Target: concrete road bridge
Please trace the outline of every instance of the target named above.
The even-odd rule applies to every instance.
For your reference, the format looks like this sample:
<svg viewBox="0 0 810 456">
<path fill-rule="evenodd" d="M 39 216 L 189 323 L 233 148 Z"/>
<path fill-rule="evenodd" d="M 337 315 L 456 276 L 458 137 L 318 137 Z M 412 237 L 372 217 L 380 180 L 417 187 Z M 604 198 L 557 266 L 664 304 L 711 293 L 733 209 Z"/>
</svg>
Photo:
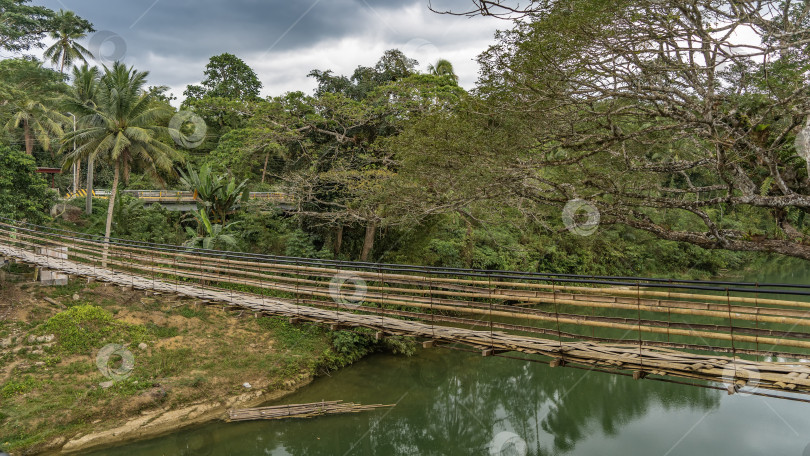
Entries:
<svg viewBox="0 0 810 456">
<path fill-rule="evenodd" d="M 120 193 L 142 200 L 147 204 L 158 203 L 172 211 L 190 211 L 197 208 L 196 204 L 198 200 L 197 194 L 193 191 L 171 190 L 124 190 Z M 292 201 L 290 197 L 284 193 L 280 192 L 250 192 L 249 199 L 254 200 L 268 201 L 285 210 L 292 210 Z M 76 193 L 68 192 L 65 196 L 66 199 L 85 198 L 87 193 L 87 189 L 79 189 Z M 108 199 L 110 194 L 110 190 L 97 189 L 93 191 L 93 198 Z"/>
</svg>

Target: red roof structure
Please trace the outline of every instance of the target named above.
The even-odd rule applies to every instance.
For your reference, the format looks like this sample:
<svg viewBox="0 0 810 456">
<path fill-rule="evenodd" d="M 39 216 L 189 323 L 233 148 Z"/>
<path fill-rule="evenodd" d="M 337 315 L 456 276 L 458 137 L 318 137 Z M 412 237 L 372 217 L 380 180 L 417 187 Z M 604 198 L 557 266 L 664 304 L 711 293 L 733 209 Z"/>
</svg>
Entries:
<svg viewBox="0 0 810 456">
<path fill-rule="evenodd" d="M 50 188 L 55 188 L 55 174 L 61 174 L 63 169 L 59 168 L 48 168 L 40 167 L 35 170 L 39 173 L 47 174 L 51 174 L 52 178 L 52 187 Z"/>
</svg>

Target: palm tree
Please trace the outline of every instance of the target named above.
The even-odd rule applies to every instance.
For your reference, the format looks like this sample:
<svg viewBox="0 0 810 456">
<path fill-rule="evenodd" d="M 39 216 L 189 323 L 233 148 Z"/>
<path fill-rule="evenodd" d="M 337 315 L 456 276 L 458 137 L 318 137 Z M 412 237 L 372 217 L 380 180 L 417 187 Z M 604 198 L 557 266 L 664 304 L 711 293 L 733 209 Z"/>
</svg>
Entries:
<svg viewBox="0 0 810 456">
<path fill-rule="evenodd" d="M 86 63 L 80 67 L 74 66 L 73 71 L 73 82 L 67 97 L 69 104 L 73 104 L 78 103 L 92 109 L 97 106 L 100 74 L 98 67 L 89 67 Z M 94 180 L 94 161 L 91 155 L 87 161 L 85 213 L 88 215 L 92 214 L 93 180 Z M 81 158 L 76 163 L 80 165 Z"/>
<path fill-rule="evenodd" d="M 434 64 L 430 64 L 428 67 L 428 72 L 433 75 L 442 76 L 450 76 L 457 82 L 459 77 L 455 74 L 453 64 L 445 59 L 440 59 Z"/>
<path fill-rule="evenodd" d="M 153 95 L 143 89 L 149 72 L 140 72 L 119 62 L 115 62 L 112 68 L 104 67 L 105 73 L 99 80 L 95 104 L 82 103 L 78 100 L 70 100 L 71 111 L 82 114 L 80 121 L 81 128 L 64 136 L 62 148 L 67 149 L 75 138 L 79 147 L 67 155 L 65 168 L 80 159 L 98 158 L 113 165 L 113 178 L 105 229 L 105 243 L 102 265 L 106 266 L 107 256 L 115 203 L 121 176 L 127 182 L 132 164 L 138 164 L 158 178 L 159 171 L 171 172 L 175 161 L 182 161 L 182 156 L 171 147 L 157 140 L 160 132 L 168 133 L 168 128 L 164 127 L 172 113 L 163 104 L 153 103 Z"/>
<path fill-rule="evenodd" d="M 100 74 L 98 67 L 91 67 L 86 63 L 80 67 L 77 66 L 73 68 L 73 82 L 69 93 L 69 97 L 78 102 L 89 107 L 93 107 L 97 105 Z"/>
<path fill-rule="evenodd" d="M 39 142 L 43 150 L 51 150 L 51 136 L 61 137 L 63 133 L 62 125 L 68 122 L 67 117 L 52 109 L 41 101 L 30 99 L 13 100 L 13 114 L 5 126 L 10 132 L 22 126 L 23 130 L 26 153 L 33 156 L 34 140 Z"/>
<path fill-rule="evenodd" d="M 87 33 L 94 31 L 91 24 L 77 16 L 71 11 L 66 11 L 60 10 L 53 19 L 54 29 L 50 33 L 50 37 L 57 42 L 45 51 L 44 56 L 49 59 L 55 65 L 59 64 L 60 72 L 64 74 L 64 69 L 66 65 L 70 65 L 76 60 L 80 60 L 87 64 L 86 57 L 94 58 L 92 53 L 76 42 L 78 40 L 86 37 Z"/>
</svg>

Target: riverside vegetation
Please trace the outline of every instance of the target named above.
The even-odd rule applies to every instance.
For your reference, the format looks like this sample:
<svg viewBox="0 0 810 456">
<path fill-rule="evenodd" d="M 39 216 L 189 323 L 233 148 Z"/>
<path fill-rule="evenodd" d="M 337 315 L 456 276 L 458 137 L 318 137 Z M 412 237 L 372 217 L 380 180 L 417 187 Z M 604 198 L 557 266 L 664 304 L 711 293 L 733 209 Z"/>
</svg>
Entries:
<svg viewBox="0 0 810 456">
<path fill-rule="evenodd" d="M 33 271 L 19 264 L 4 270 L 0 290 L 0 446 L 16 455 L 61 448 L 69 439 L 118 427 L 136 417 L 181 409 L 197 404 L 222 404 L 249 391 L 269 398 L 275 393 L 292 390 L 318 376 L 352 363 L 372 352 L 381 350 L 405 354 L 413 354 L 414 344 L 395 337 L 378 343 L 371 334 L 361 331 L 331 331 L 315 325 L 291 325 L 286 319 L 226 311 L 179 298 L 159 296 L 74 279 L 65 287 L 42 287 L 29 281 Z M 95 361 L 101 347 L 110 344 L 121 344 L 134 355 L 133 369 L 121 380 L 111 381 L 102 374 Z M 110 369 L 122 368 L 123 359 L 114 355 L 109 362 Z"/>
</svg>

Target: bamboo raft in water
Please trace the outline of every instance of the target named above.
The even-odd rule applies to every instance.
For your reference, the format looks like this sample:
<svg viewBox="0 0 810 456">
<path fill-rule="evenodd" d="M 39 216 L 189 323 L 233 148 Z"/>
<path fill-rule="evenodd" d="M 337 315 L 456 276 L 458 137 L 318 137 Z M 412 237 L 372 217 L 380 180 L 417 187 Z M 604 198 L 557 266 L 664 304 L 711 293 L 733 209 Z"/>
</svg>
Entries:
<svg viewBox="0 0 810 456">
<path fill-rule="evenodd" d="M 335 414 L 355 413 L 383 408 L 392 407 L 396 404 L 385 405 L 381 404 L 364 405 L 350 402 L 345 404 L 343 401 L 322 401 L 314 403 L 283 405 L 257 408 L 229 410 L 228 415 L 228 421 L 232 422 L 256 420 L 272 420 L 292 418 L 310 418 L 319 416 Z"/>
</svg>

